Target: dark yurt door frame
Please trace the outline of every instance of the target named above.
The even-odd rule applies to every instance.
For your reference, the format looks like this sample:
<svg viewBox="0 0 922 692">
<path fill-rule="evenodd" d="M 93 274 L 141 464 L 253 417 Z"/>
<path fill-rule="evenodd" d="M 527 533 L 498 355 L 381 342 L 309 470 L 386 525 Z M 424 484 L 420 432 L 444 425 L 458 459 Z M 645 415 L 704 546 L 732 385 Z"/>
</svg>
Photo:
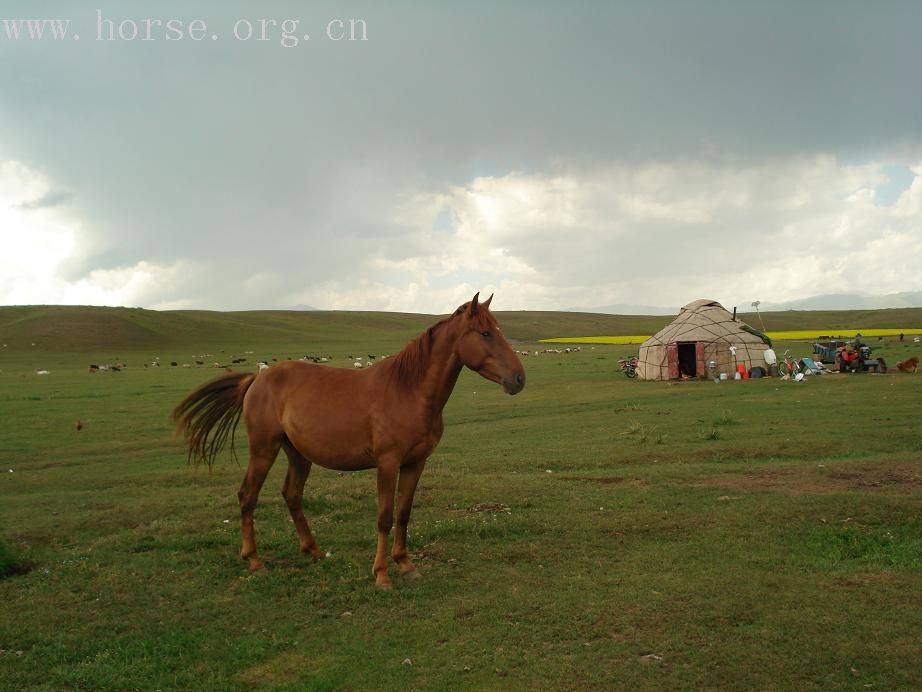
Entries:
<svg viewBox="0 0 922 692">
<path fill-rule="evenodd" d="M 675 342 L 667 344 L 667 355 L 668 375 L 669 379 L 680 379 L 680 371 L 679 346 L 693 343 L 695 347 L 695 376 L 700 379 L 706 379 L 707 375 L 705 360 L 705 350 L 706 342 L 699 341 L 697 342 Z"/>
</svg>

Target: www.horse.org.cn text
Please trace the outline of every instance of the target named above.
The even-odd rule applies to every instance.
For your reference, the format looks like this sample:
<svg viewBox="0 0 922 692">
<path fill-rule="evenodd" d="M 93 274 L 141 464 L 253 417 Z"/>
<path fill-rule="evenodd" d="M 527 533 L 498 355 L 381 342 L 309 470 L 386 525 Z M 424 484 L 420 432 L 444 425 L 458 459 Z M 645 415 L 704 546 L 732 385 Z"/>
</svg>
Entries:
<svg viewBox="0 0 922 692">
<path fill-rule="evenodd" d="M 229 40 L 244 43 L 273 43 L 284 48 L 293 48 L 311 41 L 362 42 L 369 40 L 367 22 L 360 18 L 336 18 L 323 21 L 304 21 L 292 18 L 238 18 L 231 24 L 224 22 L 220 28 L 212 28 L 205 19 L 149 18 L 119 18 L 97 9 L 92 23 L 71 19 L 50 19 L 0 18 L 0 41 L 11 43 L 78 41 L 87 37 L 94 41 L 131 43 L 136 42 L 203 42 Z"/>
</svg>

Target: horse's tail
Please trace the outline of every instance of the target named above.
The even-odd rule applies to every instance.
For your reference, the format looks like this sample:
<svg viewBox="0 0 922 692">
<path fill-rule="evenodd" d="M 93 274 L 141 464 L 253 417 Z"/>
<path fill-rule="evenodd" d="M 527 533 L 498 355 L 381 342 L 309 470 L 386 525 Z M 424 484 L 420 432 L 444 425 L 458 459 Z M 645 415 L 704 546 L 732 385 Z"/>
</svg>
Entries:
<svg viewBox="0 0 922 692">
<path fill-rule="evenodd" d="M 211 468 L 218 453 L 224 446 L 229 434 L 233 443 L 233 435 L 242 412 L 244 396 L 257 375 L 251 373 L 229 373 L 214 379 L 200 386 L 186 397 L 172 412 L 172 418 L 177 430 L 187 442 L 189 463 L 205 463 Z"/>
</svg>

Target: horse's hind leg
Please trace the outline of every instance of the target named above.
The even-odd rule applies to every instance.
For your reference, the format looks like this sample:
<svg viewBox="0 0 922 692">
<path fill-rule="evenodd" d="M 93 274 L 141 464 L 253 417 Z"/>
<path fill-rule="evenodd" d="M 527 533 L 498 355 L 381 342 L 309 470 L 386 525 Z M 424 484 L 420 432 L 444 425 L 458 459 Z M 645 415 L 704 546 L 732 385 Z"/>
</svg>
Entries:
<svg viewBox="0 0 922 692">
<path fill-rule="evenodd" d="M 324 557 L 315 540 L 303 511 L 302 501 L 304 486 L 311 468 L 311 462 L 304 457 L 288 442 L 284 442 L 283 446 L 289 461 L 288 472 L 283 486 L 282 493 L 289 510 L 299 538 L 301 553 L 310 552 L 315 560 L 320 559 Z"/>
<path fill-rule="evenodd" d="M 238 493 L 241 511 L 241 519 L 242 539 L 241 558 L 247 560 L 250 571 L 256 571 L 262 568 L 263 564 L 257 554 L 253 518 L 260 490 L 280 448 L 280 442 L 256 442 L 251 437 L 248 469 Z"/>
</svg>

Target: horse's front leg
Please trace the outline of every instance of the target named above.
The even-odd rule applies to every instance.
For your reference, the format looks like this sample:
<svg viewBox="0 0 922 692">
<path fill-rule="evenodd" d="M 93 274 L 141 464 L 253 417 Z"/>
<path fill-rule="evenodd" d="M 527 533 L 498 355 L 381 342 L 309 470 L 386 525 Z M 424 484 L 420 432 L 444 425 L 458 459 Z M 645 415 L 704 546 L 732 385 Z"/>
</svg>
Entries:
<svg viewBox="0 0 922 692">
<path fill-rule="evenodd" d="M 378 459 L 377 476 L 378 507 L 377 518 L 377 546 L 373 569 L 376 587 L 384 589 L 391 587 L 391 581 L 388 575 L 387 550 L 389 533 L 393 524 L 393 510 L 394 494 L 400 469 L 400 459 L 393 456 L 383 456 Z"/>
<path fill-rule="evenodd" d="M 418 577 L 419 573 L 409 557 L 407 543 L 407 533 L 416 487 L 425 466 L 425 458 L 418 461 L 404 465 L 400 470 L 398 485 L 397 516 L 397 523 L 392 556 L 399 569 L 401 576 L 411 578 Z"/>
</svg>

